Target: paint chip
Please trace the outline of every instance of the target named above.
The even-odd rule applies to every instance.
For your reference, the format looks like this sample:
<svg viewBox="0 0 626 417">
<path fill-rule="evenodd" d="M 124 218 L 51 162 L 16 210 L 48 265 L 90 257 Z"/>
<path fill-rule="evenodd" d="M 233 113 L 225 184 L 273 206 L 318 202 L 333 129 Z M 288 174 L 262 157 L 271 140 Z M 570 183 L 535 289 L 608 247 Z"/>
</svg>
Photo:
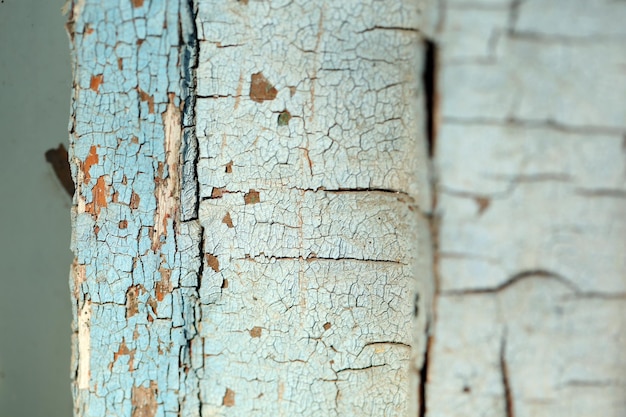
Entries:
<svg viewBox="0 0 626 417">
<path fill-rule="evenodd" d="M 219 188 L 215 187 L 212 189 L 211 198 L 222 198 L 223 195 L 225 191 L 225 188 Z"/>
<path fill-rule="evenodd" d="M 249 333 L 252 338 L 259 338 L 262 334 L 262 328 L 256 326 L 249 330 Z"/>
<path fill-rule="evenodd" d="M 100 86 L 103 82 L 103 74 L 99 74 L 97 75 L 92 75 L 90 82 L 90 87 L 93 91 L 98 92 Z"/>
<path fill-rule="evenodd" d="M 217 257 L 211 254 L 206 253 L 208 254 L 205 254 L 205 258 L 208 265 L 210 267 L 216 272 L 220 272 L 219 265 L 219 261 Z"/>
<path fill-rule="evenodd" d="M 127 319 L 133 316 L 138 313 L 138 298 L 139 286 L 131 286 L 127 288 L 126 297 L 126 317 Z"/>
<path fill-rule="evenodd" d="M 231 407 L 235 405 L 235 392 L 229 388 L 226 388 L 226 391 L 223 398 L 223 405 L 227 407 Z"/>
<path fill-rule="evenodd" d="M 145 92 L 139 88 L 137 88 L 139 95 L 140 101 L 145 102 L 147 102 L 148 106 L 149 113 L 152 114 L 155 112 L 154 99 L 154 97 Z"/>
<path fill-rule="evenodd" d="M 259 72 L 251 75 L 250 94 L 250 98 L 254 101 L 259 103 L 268 100 L 273 100 L 276 98 L 277 92 L 276 88 Z"/>
<path fill-rule="evenodd" d="M 129 368 L 129 372 L 132 372 L 134 370 L 134 366 L 133 366 L 135 350 L 130 350 L 127 346 L 124 337 L 120 344 L 117 352 L 114 352 L 114 357 L 112 361 L 109 366 L 109 370 L 113 370 L 112 369 L 119 356 L 125 355 L 129 355 L 129 363 L 128 361 Z"/>
<path fill-rule="evenodd" d="M 170 293 L 173 289 L 170 281 L 171 275 L 171 270 L 166 268 L 160 268 L 159 271 L 161 275 L 161 280 L 156 283 L 155 287 L 155 291 L 156 297 L 159 302 L 163 301 L 166 295 Z M 155 309 L 153 307 L 153 312 Z"/>
<path fill-rule="evenodd" d="M 143 6 L 144 0 L 131 0 L 131 2 L 134 8 L 137 8 Z"/>
<path fill-rule="evenodd" d="M 233 161 L 231 160 L 230 162 L 226 164 L 225 169 L 225 173 L 232 173 Z"/>
<path fill-rule="evenodd" d="M 141 386 L 137 387 L 132 387 L 131 397 L 132 411 L 132 417 L 153 417 L 156 415 L 157 407 L 157 399 L 158 387 L 156 381 L 150 381 L 150 385 L 146 387 Z"/>
<path fill-rule="evenodd" d="M 259 203 L 260 201 L 260 193 L 252 189 L 249 192 L 244 195 L 244 201 L 246 205 Z"/>
<path fill-rule="evenodd" d="M 234 226 L 229 212 L 228 211 L 224 217 L 223 216 L 222 222 L 227 225 L 228 228 L 233 228 Z"/>
<path fill-rule="evenodd" d="M 326 322 L 323 326 L 324 330 L 329 330 L 331 328 L 331 324 L 330 322 Z"/>
<path fill-rule="evenodd" d="M 86 212 L 96 216 L 98 216 L 102 207 L 107 207 L 107 186 L 103 176 L 98 178 L 96 183 L 92 189 L 92 202 L 85 205 L 85 210 Z"/>
<path fill-rule="evenodd" d="M 478 207 L 478 214 L 479 216 L 483 214 L 489 207 L 490 203 L 491 202 L 489 198 L 485 197 L 477 197 L 474 199 Z"/>
<path fill-rule="evenodd" d="M 133 191 L 131 195 L 129 206 L 132 209 L 136 209 L 139 207 L 140 199 L 139 195 Z"/>
<path fill-rule="evenodd" d="M 88 184 L 91 178 L 90 173 L 90 168 L 99 162 L 99 157 L 97 153 L 97 149 L 95 145 L 92 145 L 90 148 L 89 153 L 82 165 L 82 169 L 84 174 L 84 183 Z"/>
<path fill-rule="evenodd" d="M 126 229 L 128 226 L 128 221 L 126 220 L 122 220 L 118 223 L 118 227 L 121 229 Z"/>
</svg>

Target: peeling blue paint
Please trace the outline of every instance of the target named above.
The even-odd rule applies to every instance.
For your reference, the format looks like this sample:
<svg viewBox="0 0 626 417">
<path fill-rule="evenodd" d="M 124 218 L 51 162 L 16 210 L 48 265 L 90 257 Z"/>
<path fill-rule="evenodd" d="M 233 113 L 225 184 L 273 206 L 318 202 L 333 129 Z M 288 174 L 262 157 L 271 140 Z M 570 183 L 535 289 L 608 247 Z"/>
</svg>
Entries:
<svg viewBox="0 0 626 417">
<path fill-rule="evenodd" d="M 85 416 L 131 415 L 143 399 L 132 397 L 148 391 L 133 388 L 156 386 L 156 416 L 198 415 L 197 383 L 189 383 L 193 376 L 184 371 L 190 367 L 189 343 L 195 334 L 197 278 L 200 267 L 200 227 L 182 222 L 197 217 L 196 192 L 189 192 L 183 219 L 177 209 L 181 204 L 177 195 L 163 194 L 158 198 L 158 187 L 179 178 L 179 171 L 193 169 L 196 157 L 193 152 L 195 137 L 187 130 L 184 135 L 184 157 L 176 167 L 168 166 L 164 117 L 172 96 L 174 106 L 184 103 L 182 116 L 186 127 L 193 126 L 193 66 L 196 54 L 194 18 L 190 4 L 172 0 L 147 2 L 136 8 L 130 0 L 88 0 L 71 3 L 70 17 L 75 83 L 70 124 L 72 172 L 78 186 L 73 209 L 73 245 L 76 261 L 71 287 L 78 285 L 74 302 L 75 355 L 79 356 L 81 342 L 89 344 L 88 358 L 76 357 L 74 390 L 75 414 Z M 78 313 L 86 305 L 90 306 L 88 341 L 79 331 Z M 93 145 L 99 158 L 85 173 L 81 170 Z M 88 366 L 88 383 L 81 389 L 78 368 Z M 131 289 L 137 293 L 132 300 L 127 294 Z M 181 404 L 196 408 L 182 411 Z M 85 271 L 83 281 L 76 271 Z M 188 42 L 180 46 L 179 38 Z M 166 222 L 164 231 L 159 222 Z"/>
</svg>

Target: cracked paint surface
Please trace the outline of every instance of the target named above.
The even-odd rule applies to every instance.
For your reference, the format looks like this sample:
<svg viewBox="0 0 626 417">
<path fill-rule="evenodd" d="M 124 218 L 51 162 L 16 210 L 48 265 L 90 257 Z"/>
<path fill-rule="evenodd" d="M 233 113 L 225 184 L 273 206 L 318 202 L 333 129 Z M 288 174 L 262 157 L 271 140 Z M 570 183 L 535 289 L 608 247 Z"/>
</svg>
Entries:
<svg viewBox="0 0 626 417">
<path fill-rule="evenodd" d="M 372 415 L 401 416 L 416 407 L 416 364 L 421 362 L 420 350 L 428 308 L 429 274 L 420 275 L 420 253 L 430 253 L 426 221 L 420 206 L 429 201 L 419 71 L 422 65 L 418 4 L 411 2 L 267 2 L 83 1 L 71 3 L 69 28 L 74 52 L 74 94 L 72 107 L 70 155 L 77 187 L 73 210 L 75 259 L 71 283 L 74 305 L 74 395 L 76 416 L 163 416 Z"/>
<path fill-rule="evenodd" d="M 70 3 L 68 28 L 73 47 L 74 89 L 70 127 L 71 143 L 70 153 L 77 190 L 73 210 L 73 249 L 76 256 L 71 283 L 75 316 L 74 377 L 75 414 L 83 416 L 166 416 L 193 415 L 199 410 L 197 377 L 190 369 L 191 340 L 196 333 L 196 306 L 198 273 L 201 266 L 199 245 L 201 229 L 196 221 L 181 218 L 181 162 L 181 148 L 188 147 L 192 136 L 183 134 L 191 118 L 186 80 L 193 65 L 195 33 L 192 11 L 185 2 L 85 1 Z"/>
</svg>

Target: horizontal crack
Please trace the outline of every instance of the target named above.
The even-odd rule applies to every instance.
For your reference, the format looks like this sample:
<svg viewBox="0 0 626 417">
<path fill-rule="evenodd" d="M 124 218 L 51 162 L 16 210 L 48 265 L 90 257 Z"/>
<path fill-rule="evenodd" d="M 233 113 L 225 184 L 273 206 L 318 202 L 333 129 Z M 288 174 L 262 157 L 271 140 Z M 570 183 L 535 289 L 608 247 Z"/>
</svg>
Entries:
<svg viewBox="0 0 626 417">
<path fill-rule="evenodd" d="M 575 189 L 576 194 L 587 197 L 612 198 L 626 198 L 626 190 L 605 188 L 592 189 L 579 188 Z"/>
<path fill-rule="evenodd" d="M 370 28 L 367 28 L 363 30 L 357 32 L 355 33 L 360 34 L 377 30 L 398 31 L 405 32 L 409 32 L 418 34 L 422 32 L 417 28 L 397 26 L 381 26 L 377 25 Z"/>
<path fill-rule="evenodd" d="M 338 194 L 349 193 L 378 193 L 399 196 L 406 198 L 411 205 L 416 200 L 406 192 L 392 189 L 378 188 L 346 188 L 328 189 L 324 187 L 312 188 L 286 187 L 266 189 L 257 188 L 253 189 L 257 192 L 266 192 L 283 189 L 317 193 L 318 192 L 322 192 Z M 222 194 L 238 194 L 247 193 L 251 190 L 229 190 L 219 187 L 213 187 L 214 190 L 219 190 L 219 196 L 206 196 L 201 199 L 205 200 L 220 199 Z"/>
<path fill-rule="evenodd" d="M 359 368 L 346 368 L 335 371 L 337 374 L 350 371 L 351 372 L 367 370 L 380 367 L 386 366 L 388 364 L 381 364 L 379 365 L 370 365 L 365 367 Z"/>
<path fill-rule="evenodd" d="M 324 261 L 351 261 L 373 263 L 389 264 L 406 266 L 407 264 L 397 260 L 373 259 L 369 259 L 349 257 L 339 257 L 335 258 L 329 257 L 319 257 L 315 256 L 303 257 L 291 257 L 269 256 L 262 255 L 253 257 L 248 255 L 244 258 L 234 258 L 233 261 L 243 260 L 247 260 L 255 262 L 264 263 L 263 261 L 268 261 L 267 263 L 275 261 L 282 261 L 286 260 L 291 261 L 303 261 L 307 262 Z"/>
<path fill-rule="evenodd" d="M 537 32 L 513 30 L 508 33 L 507 36 L 512 39 L 517 39 L 530 42 L 538 42 L 542 44 L 563 44 L 584 45 L 589 44 L 594 45 L 600 42 L 616 42 L 623 43 L 624 39 L 623 35 L 608 35 L 578 36 L 563 35 L 561 34 L 546 34 Z"/>
<path fill-rule="evenodd" d="M 565 124 L 551 120 L 527 120 L 512 118 L 508 119 L 486 118 L 469 118 L 449 116 L 442 116 L 442 122 L 451 124 L 462 125 L 494 126 L 501 127 L 518 127 L 528 129 L 551 129 L 566 133 L 581 134 L 587 135 L 591 134 L 606 135 L 604 134 L 615 135 L 622 135 L 624 130 L 622 127 L 598 126 L 574 126 Z"/>
<path fill-rule="evenodd" d="M 536 269 L 534 270 L 528 270 L 517 273 L 501 284 L 495 287 L 485 288 L 475 288 L 463 289 L 445 290 L 440 293 L 443 295 L 458 295 L 481 294 L 491 294 L 500 292 L 516 284 L 517 283 L 530 278 L 539 278 L 553 280 L 562 284 L 577 294 L 581 293 L 577 286 L 563 276 L 548 270 L 540 269 Z"/>
</svg>

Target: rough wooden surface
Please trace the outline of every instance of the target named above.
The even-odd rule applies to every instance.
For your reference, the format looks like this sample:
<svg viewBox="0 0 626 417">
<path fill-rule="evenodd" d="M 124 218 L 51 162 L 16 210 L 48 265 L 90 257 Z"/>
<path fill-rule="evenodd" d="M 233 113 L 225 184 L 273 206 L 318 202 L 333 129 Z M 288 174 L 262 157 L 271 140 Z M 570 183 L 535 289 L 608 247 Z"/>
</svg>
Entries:
<svg viewBox="0 0 626 417">
<path fill-rule="evenodd" d="M 433 341 L 429 354 L 426 416 L 612 416 L 626 416 L 626 261 L 626 162 L 625 154 L 626 112 L 626 35 L 625 31 L 626 3 L 615 1 L 470 1 L 431 2 L 431 31 L 439 47 L 439 123 L 436 147 L 438 238 L 438 284 Z"/>
<path fill-rule="evenodd" d="M 431 274 L 419 275 L 421 251 L 430 253 L 427 224 L 418 206 L 428 200 L 420 77 L 422 58 L 417 5 L 412 2 L 198 1 L 193 10 L 184 2 L 84 1 L 71 4 L 71 28 L 75 67 L 71 154 L 78 187 L 75 199 L 72 289 L 75 300 L 75 414 L 83 416 L 266 416 L 270 415 L 341 416 L 357 415 L 400 416 L 417 406 L 415 367 L 421 367 Z"/>
</svg>

